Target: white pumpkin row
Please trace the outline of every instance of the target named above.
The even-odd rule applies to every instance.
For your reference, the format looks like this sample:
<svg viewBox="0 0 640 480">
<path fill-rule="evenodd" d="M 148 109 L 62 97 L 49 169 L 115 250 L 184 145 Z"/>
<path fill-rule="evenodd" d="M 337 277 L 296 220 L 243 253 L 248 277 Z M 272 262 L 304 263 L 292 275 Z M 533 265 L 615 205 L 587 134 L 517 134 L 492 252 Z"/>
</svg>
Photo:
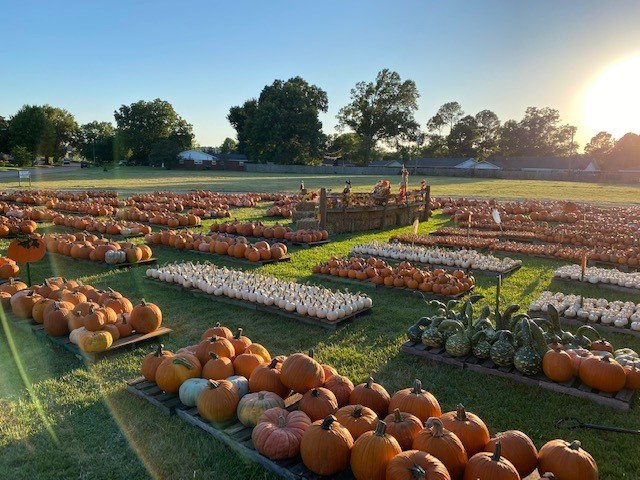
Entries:
<svg viewBox="0 0 640 480">
<path fill-rule="evenodd" d="M 504 272 L 520 265 L 523 262 L 506 257 L 501 259 L 492 255 L 481 254 L 475 250 L 451 250 L 399 243 L 378 242 L 374 241 L 369 243 L 355 246 L 350 253 L 354 254 L 388 258 L 432 265 L 442 265 L 461 268 L 495 272 Z"/>
<path fill-rule="evenodd" d="M 366 295 L 331 290 L 321 286 L 303 284 L 281 280 L 275 277 L 256 274 L 228 268 L 219 268 L 214 265 L 188 262 L 165 265 L 159 268 L 149 268 L 146 272 L 147 276 L 168 283 L 175 283 L 187 288 L 195 288 L 212 295 L 239 299 L 268 306 L 275 306 L 286 311 L 318 318 L 326 318 L 331 322 L 372 306 L 372 299 Z"/>
<path fill-rule="evenodd" d="M 623 286 L 623 287 L 640 289 L 640 272 L 625 272 L 615 269 L 610 269 L 595 267 L 588 267 L 585 271 L 584 282 L 593 284 L 602 283 Z M 554 273 L 554 277 L 582 281 L 581 266 L 573 264 L 560 267 Z"/>
<path fill-rule="evenodd" d="M 579 318 L 591 323 L 600 323 L 606 325 L 611 325 L 623 329 L 630 328 L 636 331 L 640 331 L 640 305 L 633 302 L 609 301 L 603 298 L 583 298 L 581 303 L 581 297 L 573 294 L 566 295 L 560 292 L 554 293 L 544 290 L 536 301 L 531 302 L 529 309 L 534 312 L 538 311 L 547 312 L 549 304 L 553 305 L 562 315 L 568 318 Z"/>
</svg>

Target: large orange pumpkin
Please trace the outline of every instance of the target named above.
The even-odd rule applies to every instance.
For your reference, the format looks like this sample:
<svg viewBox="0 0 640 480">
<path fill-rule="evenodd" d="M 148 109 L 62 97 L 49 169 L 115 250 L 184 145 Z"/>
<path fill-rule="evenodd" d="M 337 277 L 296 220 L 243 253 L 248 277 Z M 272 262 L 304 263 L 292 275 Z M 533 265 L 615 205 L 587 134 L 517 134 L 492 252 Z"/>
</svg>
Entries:
<svg viewBox="0 0 640 480">
<path fill-rule="evenodd" d="M 481 452 L 474 455 L 469 459 L 464 475 L 464 480 L 490 479 L 493 480 L 520 480 L 520 476 L 514 465 L 505 458 L 501 456 L 501 446 L 500 442 L 496 442 L 494 451 L 493 453 Z"/>
<path fill-rule="evenodd" d="M 613 393 L 617 392 L 623 388 L 626 382 L 626 375 L 622 366 L 615 360 L 607 356 L 591 356 L 582 361 L 579 368 L 579 375 L 581 380 L 590 387 L 604 392 Z"/>
<path fill-rule="evenodd" d="M 233 334 L 230 329 L 221 325 L 219 321 L 215 326 L 208 329 L 204 332 L 200 339 L 204 340 L 216 336 L 223 337 L 229 339 L 229 340 L 233 338 Z"/>
<path fill-rule="evenodd" d="M 324 371 L 319 363 L 313 359 L 313 351 L 311 350 L 308 355 L 301 353 L 293 354 L 286 358 L 281 367 L 281 375 L 282 383 L 288 388 L 298 393 L 304 394 L 309 390 L 319 387 L 324 383 Z"/>
<path fill-rule="evenodd" d="M 7 252 L 7 256 L 11 259 L 19 263 L 37 262 L 43 258 L 47 250 L 47 246 L 40 236 L 30 236 L 25 239 L 14 239 L 9 245 Z"/>
<path fill-rule="evenodd" d="M 159 344 L 155 350 L 146 355 L 141 364 L 141 372 L 144 378 L 152 382 L 156 382 L 156 372 L 161 363 L 167 358 L 173 356 L 173 352 L 164 349 L 164 344 Z"/>
<path fill-rule="evenodd" d="M 267 391 L 275 393 L 284 399 L 288 396 L 289 389 L 283 385 L 281 378 L 281 364 L 280 359 L 274 357 L 269 364 L 264 364 L 260 365 L 253 370 L 249 378 L 249 387 L 252 392 Z"/>
<path fill-rule="evenodd" d="M 468 456 L 472 456 L 483 450 L 490 438 L 489 432 L 484 422 L 476 415 L 465 410 L 464 406 L 459 404 L 456 410 L 443 414 L 440 418 L 444 428 L 452 432 L 460 439 L 464 446 Z"/>
<path fill-rule="evenodd" d="M 429 418 L 425 424 L 425 428 L 418 433 L 413 442 L 412 448 L 423 451 L 436 457 L 445 465 L 453 480 L 461 480 L 468 460 L 468 457 L 464 446 L 458 437 L 453 433 L 445 429 L 439 419 L 435 418 Z"/>
<path fill-rule="evenodd" d="M 497 433 L 485 446 L 484 451 L 489 452 L 494 452 L 496 443 L 501 442 L 501 455 L 512 463 L 522 478 L 524 478 L 531 474 L 537 467 L 538 461 L 538 452 L 535 446 L 529 437 L 522 432 L 515 430 Z"/>
<path fill-rule="evenodd" d="M 222 380 L 234 375 L 235 371 L 232 362 L 229 358 L 219 356 L 214 352 L 209 353 L 210 359 L 207 361 L 202 370 L 202 377 L 206 379 L 215 380 Z"/>
<path fill-rule="evenodd" d="M 178 392 L 180 387 L 187 379 L 192 378 L 199 377 L 201 373 L 201 365 L 197 358 L 192 355 L 184 354 L 178 354 L 164 359 L 156 370 L 155 379 L 157 384 L 160 389 L 168 393 L 174 393 Z"/>
<path fill-rule="evenodd" d="M 375 431 L 362 434 L 354 443 L 351 455 L 351 468 L 356 480 L 385 480 L 387 467 L 392 458 L 402 452 L 401 447 L 395 438 L 386 433 L 386 425 L 384 421 L 379 421 Z"/>
<path fill-rule="evenodd" d="M 230 340 L 233 346 L 235 351 L 235 355 L 239 355 L 243 353 L 248 346 L 252 343 L 250 339 L 243 335 L 243 329 L 239 327 L 236 333 Z"/>
<path fill-rule="evenodd" d="M 403 451 L 412 448 L 413 440 L 422 429 L 422 423 L 416 416 L 395 409 L 393 413 L 389 414 L 384 420 L 387 426 L 386 429 L 387 433 L 395 438 L 398 442 Z"/>
<path fill-rule="evenodd" d="M 596 480 L 599 478 L 598 469 L 595 461 L 591 455 L 581 448 L 581 443 L 576 440 L 570 443 L 563 440 L 558 439 L 547 442 L 539 451 L 538 460 L 539 471 L 546 472 L 552 472 L 557 480 Z"/>
<path fill-rule="evenodd" d="M 388 393 L 384 387 L 374 382 L 373 378 L 370 376 L 366 383 L 363 383 L 356 386 L 351 393 L 349 399 L 349 404 L 358 404 L 366 406 L 370 408 L 382 419 L 388 412 L 390 397 Z"/>
<path fill-rule="evenodd" d="M 338 374 L 335 374 L 325 381 L 323 386 L 333 392 L 338 402 L 338 406 L 342 407 L 349 404 L 349 397 L 354 388 L 353 384 L 349 378 Z"/>
<path fill-rule="evenodd" d="M 230 341 L 223 337 L 214 336 L 201 341 L 196 348 L 196 357 L 200 360 L 201 364 L 207 362 L 210 358 L 209 354 L 214 353 L 222 357 L 226 357 L 232 360 L 235 356 L 235 351 L 233 346 Z"/>
<path fill-rule="evenodd" d="M 357 440 L 364 432 L 376 430 L 375 429 L 378 422 L 378 417 L 374 411 L 367 407 L 360 405 L 347 405 L 337 410 L 335 417 L 339 423 L 349 430 L 354 440 Z"/>
<path fill-rule="evenodd" d="M 135 331 L 139 333 L 149 333 L 158 329 L 162 322 L 162 313 L 159 307 L 153 303 L 149 303 L 142 299 L 138 305 L 137 305 L 131 310 L 130 321 Z"/>
<path fill-rule="evenodd" d="M 391 399 L 389 405 L 389 411 L 391 412 L 398 408 L 402 412 L 410 413 L 418 418 L 423 422 L 432 417 L 439 417 L 442 413 L 438 400 L 432 394 L 427 391 L 422 389 L 422 384 L 420 380 L 416 379 L 412 388 L 406 388 L 395 393 Z"/>
<path fill-rule="evenodd" d="M 354 440 L 348 430 L 337 422 L 335 416 L 331 415 L 326 418 L 315 422 L 307 428 L 302 437 L 300 448 L 300 453 L 305 466 L 318 475 L 332 475 L 346 469 L 349 465 Z"/>
<path fill-rule="evenodd" d="M 329 390 L 323 387 L 319 387 L 307 391 L 302 397 L 299 402 L 298 408 L 309 416 L 312 421 L 320 420 L 330 415 L 332 415 L 337 411 L 338 407 L 337 401 L 334 394 Z"/>
<path fill-rule="evenodd" d="M 542 365 L 544 373 L 547 377 L 556 382 L 562 383 L 567 381 L 574 376 L 574 369 L 573 362 L 570 355 L 564 350 L 549 349 L 544 355 Z"/>
<path fill-rule="evenodd" d="M 207 420 L 215 422 L 222 422 L 231 419 L 235 415 L 239 400 L 237 389 L 232 383 L 226 380 L 210 380 L 209 383 L 199 395 L 197 403 L 197 408 L 201 417 Z"/>
<path fill-rule="evenodd" d="M 386 480 L 420 480 L 424 479 L 433 480 L 451 480 L 451 477 L 445 466 L 436 458 L 424 452 L 417 450 L 411 450 L 401 453 L 392 458 L 387 467 L 386 474 Z"/>
<path fill-rule="evenodd" d="M 233 361 L 233 366 L 236 373 L 238 375 L 244 376 L 245 378 L 249 379 L 252 373 L 256 368 L 264 363 L 264 360 L 258 355 L 251 353 L 243 353 L 238 355 L 237 355 Z"/>
</svg>

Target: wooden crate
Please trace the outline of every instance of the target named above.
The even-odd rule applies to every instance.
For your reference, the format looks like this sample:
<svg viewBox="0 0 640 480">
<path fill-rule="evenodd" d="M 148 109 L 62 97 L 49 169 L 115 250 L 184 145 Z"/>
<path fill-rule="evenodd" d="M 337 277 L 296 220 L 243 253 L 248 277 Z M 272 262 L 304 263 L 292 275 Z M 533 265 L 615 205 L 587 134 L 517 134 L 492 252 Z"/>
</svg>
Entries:
<svg viewBox="0 0 640 480">
<path fill-rule="evenodd" d="M 34 322 L 31 326 L 33 333 L 41 337 L 46 338 L 54 344 L 71 353 L 79 359 L 94 362 L 118 352 L 140 347 L 144 344 L 154 341 L 158 341 L 160 337 L 173 331 L 169 328 L 165 327 L 161 327 L 153 332 L 146 334 L 134 334 L 128 337 L 116 340 L 107 350 L 100 352 L 82 352 L 79 347 L 71 342 L 68 335 L 57 337 L 53 337 L 44 332 L 44 326 Z"/>
<path fill-rule="evenodd" d="M 148 281 L 168 287 L 177 289 L 191 294 L 197 296 L 202 296 L 213 300 L 248 309 L 262 312 L 266 312 L 303 323 L 321 327 L 327 329 L 334 330 L 351 322 L 357 317 L 363 315 L 371 313 L 372 308 L 367 308 L 351 314 L 332 322 L 326 319 L 322 319 L 299 314 L 294 312 L 288 312 L 277 307 L 264 305 L 246 301 L 239 299 L 231 299 L 223 295 L 221 296 L 210 295 L 197 289 L 187 289 L 179 285 L 174 284 L 170 284 L 153 279 L 147 278 Z"/>
<path fill-rule="evenodd" d="M 421 343 L 415 343 L 407 341 L 401 348 L 403 353 L 420 357 L 433 362 L 442 363 L 488 375 L 498 376 L 534 387 L 537 387 L 556 392 L 588 399 L 600 405 L 625 411 L 630 411 L 634 400 L 634 390 L 624 389 L 614 394 L 595 390 L 582 383 L 579 378 L 575 377 L 565 383 L 555 383 L 542 374 L 534 376 L 525 376 L 513 367 L 499 367 L 489 359 L 485 360 L 479 359 L 472 355 L 465 357 L 454 357 L 446 353 L 445 348 L 431 348 Z"/>
</svg>

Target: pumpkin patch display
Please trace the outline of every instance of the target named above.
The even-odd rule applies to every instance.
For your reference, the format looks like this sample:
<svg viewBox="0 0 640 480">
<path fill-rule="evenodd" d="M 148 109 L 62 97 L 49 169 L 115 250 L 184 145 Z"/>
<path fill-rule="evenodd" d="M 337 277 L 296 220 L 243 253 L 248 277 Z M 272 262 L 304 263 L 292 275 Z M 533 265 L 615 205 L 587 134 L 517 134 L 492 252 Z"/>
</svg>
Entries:
<svg viewBox="0 0 640 480">
<path fill-rule="evenodd" d="M 152 252 L 148 246 L 140 246 L 125 242 L 114 242 L 87 232 L 72 234 L 62 234 L 48 233 L 43 236 L 43 240 L 49 253 L 59 254 L 77 259 L 88 260 L 98 262 L 103 262 L 111 265 L 127 263 L 137 263 L 151 258 Z"/>
<path fill-rule="evenodd" d="M 313 350 L 311 350 L 308 355 L 301 353 L 294 354 L 286 358 L 281 367 L 281 378 L 284 385 L 295 392 L 303 394 L 310 390 L 321 386 L 324 382 L 324 371 L 321 366 L 313 357 Z"/>
<path fill-rule="evenodd" d="M 489 432 L 484 422 L 476 415 L 466 411 L 463 405 L 459 404 L 456 410 L 443 414 L 440 418 L 443 427 L 455 434 L 460 440 L 464 446 L 468 456 L 470 457 L 483 450 L 485 445 L 489 442 L 490 438 Z"/>
<path fill-rule="evenodd" d="M 422 383 L 417 378 L 414 382 L 413 387 L 404 389 L 397 392 L 391 397 L 389 404 L 389 411 L 393 413 L 396 409 L 402 412 L 410 413 L 423 422 L 432 417 L 437 417 L 441 415 L 441 408 L 438 401 L 433 395 L 422 388 Z"/>
<path fill-rule="evenodd" d="M 387 433 L 395 438 L 398 442 L 403 450 L 411 449 L 414 439 L 421 430 L 423 426 L 421 421 L 413 415 L 402 412 L 398 409 L 396 409 L 385 418 L 384 419 Z"/>
<path fill-rule="evenodd" d="M 252 372 L 249 378 L 249 386 L 252 391 L 268 391 L 276 394 L 283 398 L 287 397 L 290 390 L 282 383 L 281 374 L 281 361 L 277 358 L 273 358 L 269 364 L 265 364 L 258 365 Z"/>
<path fill-rule="evenodd" d="M 379 417 L 384 418 L 388 412 L 390 401 L 390 395 L 382 385 L 375 383 L 373 378 L 370 376 L 367 382 L 357 385 L 352 391 L 349 398 L 349 403 L 353 405 L 357 404 L 366 406 L 373 410 Z"/>
<path fill-rule="evenodd" d="M 330 415 L 333 415 L 338 409 L 338 404 L 334 394 L 329 390 L 322 387 L 318 387 L 310 390 L 305 393 L 300 400 L 298 407 L 300 410 L 307 414 L 312 421 L 320 420 Z"/>
<path fill-rule="evenodd" d="M 453 480 L 461 480 L 468 461 L 467 453 L 464 446 L 460 440 L 455 434 L 444 428 L 441 421 L 437 418 L 432 417 L 425 422 L 425 428 L 419 432 L 414 439 L 411 448 L 428 453 L 441 461 L 446 468 Z"/>
<path fill-rule="evenodd" d="M 355 442 L 363 433 L 375 430 L 378 421 L 378 417 L 372 409 L 361 405 L 347 405 L 337 410 L 335 416 L 338 422 L 343 426 L 348 429 L 352 436 Z"/>
</svg>

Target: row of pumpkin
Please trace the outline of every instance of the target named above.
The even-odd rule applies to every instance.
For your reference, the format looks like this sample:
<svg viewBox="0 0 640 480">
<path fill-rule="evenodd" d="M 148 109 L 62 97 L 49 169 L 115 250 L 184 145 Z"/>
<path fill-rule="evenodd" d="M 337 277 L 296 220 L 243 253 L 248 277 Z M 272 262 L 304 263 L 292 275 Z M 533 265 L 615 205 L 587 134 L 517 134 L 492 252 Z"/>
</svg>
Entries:
<svg viewBox="0 0 640 480">
<path fill-rule="evenodd" d="M 128 337 L 135 333 L 149 333 L 158 329 L 162 322 L 162 313 L 159 307 L 143 300 L 134 306 L 130 300 L 115 290 L 103 290 L 72 280 L 67 281 L 59 277 L 46 279 L 43 284 L 30 287 L 19 281 L 13 281 L 0 285 L 0 297 L 3 307 L 10 308 L 13 314 L 20 318 L 29 318 L 42 325 L 45 333 L 54 337 L 69 335 L 70 340 L 82 350 L 88 352 L 97 352 L 107 350 L 117 339 Z"/>
<path fill-rule="evenodd" d="M 640 389 L 640 369 L 632 362 L 622 365 L 623 359 L 629 357 L 629 349 L 614 349 L 610 342 L 601 337 L 600 333 L 589 325 L 580 326 L 575 334 L 562 328 L 558 312 L 552 305 L 548 305 L 546 318 L 531 318 L 526 314 L 517 314 L 519 305 L 509 305 L 502 311 L 485 306 L 478 315 L 474 313 L 473 304 L 481 299 L 481 295 L 473 295 L 465 303 L 451 301 L 446 304 L 436 301 L 429 302 L 438 309 L 433 317 L 422 317 L 406 331 L 410 342 L 421 342 L 431 348 L 444 348 L 449 355 L 457 357 L 475 356 L 480 359 L 490 359 L 500 367 L 513 367 L 525 375 L 536 375 L 542 372 L 553 382 L 563 383 L 577 376 L 587 386 L 602 392 L 615 393 L 625 388 Z"/>
<path fill-rule="evenodd" d="M 23 233 L 24 235 L 33 233 L 37 229 L 37 225 L 34 221 L 30 220 L 4 216 L 0 216 L 0 238 L 12 237 Z"/>
<path fill-rule="evenodd" d="M 152 232 L 152 230 L 150 226 L 141 223 L 133 222 L 111 220 L 105 221 L 98 220 L 90 216 L 85 216 L 81 217 L 73 215 L 67 215 L 57 214 L 53 219 L 53 224 L 84 231 L 110 235 L 120 235 L 127 236 L 144 235 Z"/>
<path fill-rule="evenodd" d="M 590 480 L 599 478 L 594 459 L 580 447 L 580 443 L 554 440 L 545 444 L 539 452 L 526 434 L 512 430 L 492 437 L 482 419 L 460 406 L 454 411 L 442 413 L 438 400 L 415 379 L 413 386 L 390 395 L 384 387 L 371 379 L 356 386 L 330 365 L 317 363 L 312 352 L 272 357 L 264 346 L 254 343 L 239 330 L 234 334 L 226 327 L 218 324 L 204 332 L 199 343 L 180 349 L 174 354 L 160 347 L 142 360 L 142 375 L 167 393 L 178 393 L 185 406 L 196 406 L 201 417 L 215 424 L 237 418 L 244 426 L 253 427 L 252 437 L 255 448 L 263 455 L 276 461 L 300 456 L 307 468 L 319 475 L 332 475 L 350 468 L 357 480 L 412 479 L 521 479 L 535 471 L 550 472 L 559 480 Z M 285 401 L 292 394 L 298 394 L 297 410 L 285 409 Z"/>
<path fill-rule="evenodd" d="M 42 246 L 50 253 L 55 253 L 74 258 L 88 260 L 110 264 L 135 263 L 151 259 L 153 253 L 149 245 L 135 244 L 128 242 L 115 242 L 87 232 L 80 232 L 72 234 L 62 234 L 48 233 L 42 236 Z"/>
</svg>

